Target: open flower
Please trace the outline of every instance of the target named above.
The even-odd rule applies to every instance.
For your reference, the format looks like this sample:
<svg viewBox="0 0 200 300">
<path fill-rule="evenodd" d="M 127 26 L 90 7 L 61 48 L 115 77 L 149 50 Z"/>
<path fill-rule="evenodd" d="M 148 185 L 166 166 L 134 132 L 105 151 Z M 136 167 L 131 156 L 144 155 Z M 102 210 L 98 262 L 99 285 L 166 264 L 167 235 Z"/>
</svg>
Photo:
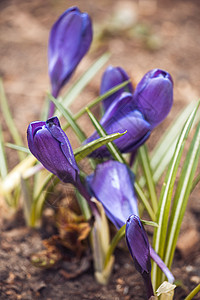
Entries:
<svg viewBox="0 0 200 300">
<path fill-rule="evenodd" d="M 146 121 L 140 111 L 133 109 L 133 98 L 132 94 L 124 92 L 123 94 L 112 103 L 106 111 L 103 117 L 100 122 L 108 134 L 116 133 L 117 132 L 122 133 L 126 131 L 128 132 L 121 137 L 115 140 L 114 142 L 122 153 L 126 153 L 135 150 L 146 141 L 149 136 L 151 132 L 151 128 L 150 124 Z M 92 157 L 105 157 L 110 155 L 108 150 L 106 146 L 102 146 L 89 155 Z M 96 132 L 84 142 L 87 143 L 99 138 L 98 132 Z"/>
<path fill-rule="evenodd" d="M 142 276 L 146 287 L 148 298 L 148 299 L 152 296 L 154 295 L 151 280 L 151 268 L 150 251 L 150 247 L 147 235 L 145 230 L 141 222 L 139 217 L 135 215 L 130 215 L 126 223 L 126 241 L 130 252 L 137 270 Z"/>
<path fill-rule="evenodd" d="M 90 46 L 92 39 L 92 26 L 90 16 L 86 13 L 81 13 L 77 7 L 71 7 L 64 12 L 55 23 L 52 28 L 50 33 L 49 42 L 48 54 L 49 66 L 49 75 L 51 80 L 52 90 L 53 97 L 57 97 L 58 93 L 65 83 L 69 80 L 78 64 L 88 50 Z"/>
<path fill-rule="evenodd" d="M 156 126 L 164 120 L 168 114 L 172 106 L 173 102 L 173 81 L 171 75 L 167 72 L 163 70 L 159 69 L 153 69 L 145 74 L 144 76 L 137 86 L 134 93 L 134 104 L 137 109 L 143 114 L 145 119 L 151 124 L 152 128 Z"/>
<path fill-rule="evenodd" d="M 55 175 L 65 183 L 69 183 L 76 184 L 77 178 L 79 172 L 70 143 L 67 136 L 61 128 L 57 116 L 49 119 L 45 122 L 40 121 L 32 122 L 28 127 L 27 133 L 28 145 L 31 152 L 43 165 L 44 167 Z"/>
<path fill-rule="evenodd" d="M 120 67 L 115 67 L 109 66 L 105 71 L 103 74 L 101 83 L 100 92 L 101 95 L 105 93 L 116 86 L 130 79 L 126 72 Z M 111 95 L 102 101 L 105 112 L 111 104 L 112 104 L 114 100 L 124 92 L 134 93 L 133 92 L 133 88 L 132 83 L 128 83 L 126 86 L 120 89 L 116 92 Z"/>
<path fill-rule="evenodd" d="M 106 212 L 106 214 L 111 221 L 118 229 L 125 224 L 128 217 L 133 213 L 138 215 L 138 211 L 137 200 L 135 194 L 133 185 L 134 183 L 134 175 L 131 171 L 126 165 L 119 162 L 111 160 L 98 165 L 94 173 L 87 177 L 87 183 L 90 191 L 92 195 L 98 199 L 102 204 Z"/>
</svg>

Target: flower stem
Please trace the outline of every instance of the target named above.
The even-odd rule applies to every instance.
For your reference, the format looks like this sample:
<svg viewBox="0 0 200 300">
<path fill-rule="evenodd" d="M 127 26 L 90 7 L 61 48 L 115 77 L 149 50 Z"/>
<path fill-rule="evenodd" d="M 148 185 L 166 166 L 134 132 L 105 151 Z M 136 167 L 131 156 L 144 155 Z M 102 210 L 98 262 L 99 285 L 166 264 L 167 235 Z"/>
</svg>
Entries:
<svg viewBox="0 0 200 300">
<path fill-rule="evenodd" d="M 168 280 L 171 284 L 173 283 L 175 279 L 173 275 L 159 256 L 151 246 L 150 247 L 150 254 L 151 258 L 155 261 L 158 266 L 163 272 L 166 276 Z"/>
</svg>

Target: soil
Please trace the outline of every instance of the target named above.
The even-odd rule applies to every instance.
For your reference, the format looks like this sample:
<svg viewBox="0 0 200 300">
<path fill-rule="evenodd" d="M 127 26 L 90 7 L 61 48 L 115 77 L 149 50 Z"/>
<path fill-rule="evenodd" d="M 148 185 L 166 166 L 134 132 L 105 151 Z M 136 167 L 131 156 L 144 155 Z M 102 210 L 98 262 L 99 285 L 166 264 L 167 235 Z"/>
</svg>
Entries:
<svg viewBox="0 0 200 300">
<path fill-rule="evenodd" d="M 47 47 L 49 30 L 56 19 L 65 9 L 72 5 L 76 5 L 91 15 L 95 26 L 95 41 L 91 50 L 79 65 L 69 85 L 93 62 L 107 50 L 112 54 L 108 64 L 122 66 L 132 78 L 136 84 L 148 70 L 158 67 L 167 70 L 172 74 L 174 81 L 174 106 L 168 117 L 154 132 L 147 143 L 150 150 L 167 126 L 175 119 L 180 109 L 192 101 L 197 101 L 200 94 L 200 56 L 199 52 L 200 44 L 200 10 L 199 1 L 182 0 L 166 1 L 151 0 L 125 1 L 104 0 L 95 2 L 91 0 L 81 1 L 56 1 L 50 0 L 44 1 L 0 0 L 0 53 L 1 59 L 0 72 L 16 126 L 25 141 L 27 125 L 32 121 L 38 120 L 49 84 L 47 68 Z M 124 247 L 117 248 L 114 269 L 108 286 L 100 286 L 94 278 L 90 253 L 86 251 L 80 259 L 72 255 L 70 259 L 64 259 L 51 269 L 43 270 L 31 265 L 30 258 L 32 254 L 44 249 L 42 240 L 56 233 L 52 216 L 48 216 L 48 206 L 40 229 L 31 229 L 26 226 L 20 208 L 16 214 L 7 209 L 0 198 L 1 207 L 0 214 L 0 299 L 106 299 L 145 299 L 145 292 L 140 275 L 136 272 L 132 261 Z M 200 206 L 198 185 L 190 198 L 178 243 L 172 271 L 180 284 L 175 291 L 175 299 L 183 299 L 200 281 L 199 228 Z M 101 70 L 70 108 L 75 112 L 98 95 L 100 80 L 103 70 Z M 8 150 L 8 159 L 10 171 L 17 162 L 17 156 L 14 150 Z M 0 121 L 5 139 L 8 143 L 12 141 L 0 110 Z M 79 122 L 89 135 L 92 131 L 92 127 L 88 119 L 84 116 Z M 69 130 L 73 147 L 77 147 L 77 143 Z M 75 274 L 74 278 L 70 278 L 70 273 Z M 199 299 L 198 295 L 193 299 Z"/>
</svg>

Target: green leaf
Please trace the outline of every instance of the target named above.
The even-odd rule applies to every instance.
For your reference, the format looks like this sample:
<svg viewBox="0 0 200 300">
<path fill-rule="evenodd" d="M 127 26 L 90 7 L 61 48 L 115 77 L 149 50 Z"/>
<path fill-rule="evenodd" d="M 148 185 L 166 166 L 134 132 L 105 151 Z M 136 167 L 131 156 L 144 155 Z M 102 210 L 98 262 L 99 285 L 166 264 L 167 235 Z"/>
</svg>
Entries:
<svg viewBox="0 0 200 300">
<path fill-rule="evenodd" d="M 126 132 L 122 133 L 116 133 L 108 135 L 104 137 L 102 137 L 89 143 L 78 148 L 74 150 L 74 153 L 76 161 L 78 162 L 82 159 L 87 156 L 92 152 L 98 148 L 102 146 L 107 144 L 107 143 L 111 142 L 116 139 L 124 135 Z"/>
<path fill-rule="evenodd" d="M 19 133 L 13 120 L 13 118 L 11 112 L 9 108 L 7 99 L 6 98 L 3 86 L 2 80 L 0 78 L 0 94 L 1 106 L 3 114 L 5 120 L 9 130 L 13 138 L 13 139 L 17 145 L 23 145 L 23 142 Z M 21 160 L 26 157 L 24 153 L 20 152 L 17 154 L 19 155 L 19 159 Z"/>
<path fill-rule="evenodd" d="M 109 53 L 105 53 L 96 61 L 92 64 L 89 68 L 81 77 L 71 88 L 63 98 L 62 100 L 62 104 L 65 106 L 69 106 L 72 103 L 85 87 L 93 78 L 96 74 L 107 62 L 110 57 L 110 55 Z"/>
<path fill-rule="evenodd" d="M 153 226 L 154 227 L 158 227 L 158 224 L 155 222 L 146 220 L 140 219 L 143 224 L 146 225 Z"/>
<path fill-rule="evenodd" d="M 30 154 L 30 150 L 27 148 L 23 146 L 19 146 L 15 144 L 10 143 L 6 143 L 5 146 L 15 150 L 20 151 L 25 153 Z"/>
<path fill-rule="evenodd" d="M 2 178 L 5 178 L 8 172 L 7 167 L 7 162 L 5 154 L 4 143 L 3 135 L 2 133 L 2 129 L 0 125 L 0 173 Z"/>
<path fill-rule="evenodd" d="M 108 250 L 106 254 L 105 260 L 104 267 L 106 267 L 110 259 L 110 258 L 119 242 L 125 235 L 126 228 L 126 224 L 122 226 L 117 232 L 113 238 L 109 246 Z"/>
<path fill-rule="evenodd" d="M 88 203 L 84 197 L 79 193 L 78 189 L 75 189 L 76 197 L 77 200 L 82 213 L 86 220 L 89 220 L 91 218 L 91 214 L 90 209 Z"/>
<path fill-rule="evenodd" d="M 190 194 L 195 173 L 198 164 L 200 153 L 200 123 L 199 123 L 192 141 L 184 163 L 178 183 L 174 198 L 171 215 L 169 225 L 168 233 L 166 241 L 166 247 L 164 261 L 169 268 L 171 267 L 175 249 L 183 218 L 186 208 L 188 200 Z"/>
<path fill-rule="evenodd" d="M 115 144 L 111 142 L 110 142 L 107 144 L 106 145 L 109 151 L 115 160 L 119 161 L 119 162 L 127 164 L 119 150 Z M 101 137 L 106 137 L 107 135 L 106 131 L 104 129 L 101 125 L 88 108 L 87 106 L 86 109 L 86 110 L 97 132 Z"/>
<path fill-rule="evenodd" d="M 178 117 L 174 120 L 172 124 L 162 136 L 155 148 L 153 150 L 151 156 L 150 162 L 153 173 L 153 177 L 155 184 L 159 180 L 166 168 L 169 164 L 174 152 L 178 137 L 185 122 L 185 121 L 189 116 L 196 106 L 196 102 L 191 102 L 187 107 L 182 110 Z"/>
<path fill-rule="evenodd" d="M 30 189 L 30 188 L 27 181 L 23 179 L 23 177 L 20 178 L 21 184 L 21 188 L 23 200 L 23 207 L 24 215 L 26 222 L 27 225 L 30 225 L 30 217 L 31 211 L 32 199 L 32 195 Z"/>
<path fill-rule="evenodd" d="M 122 83 L 123 84 L 118 85 L 115 87 L 111 89 L 102 95 L 98 97 L 88 104 L 87 107 L 89 109 L 93 107 L 111 95 L 120 89 L 126 86 L 130 81 L 131 80 L 128 80 Z M 79 119 L 82 115 L 86 113 L 86 109 L 84 106 L 79 112 L 74 115 L 74 120 L 75 120 Z M 68 125 L 64 126 L 64 130 L 68 128 L 71 125 L 67 124 Z"/>
<path fill-rule="evenodd" d="M 54 98 L 50 93 L 48 96 L 51 101 L 55 104 L 57 108 L 68 122 L 76 135 L 81 143 L 86 139 L 86 136 L 77 123 L 72 115 L 68 110 L 64 108 L 62 104 L 58 102 L 58 100 Z"/>
<path fill-rule="evenodd" d="M 197 295 L 200 290 L 200 284 L 198 284 L 190 293 L 185 299 L 186 300 L 192 300 L 193 299 L 195 295 Z"/>
<path fill-rule="evenodd" d="M 155 213 L 149 203 L 149 202 L 144 193 L 143 190 L 137 181 L 135 181 L 134 185 L 136 193 L 137 193 L 137 195 L 147 211 L 152 221 L 155 221 L 156 217 Z"/>
<path fill-rule="evenodd" d="M 148 154 L 146 145 L 144 145 L 140 147 L 138 151 L 139 155 L 139 157 L 143 171 L 146 181 L 150 197 L 153 209 L 155 214 L 156 214 L 158 207 L 158 201 L 156 193 L 155 184 L 153 178 L 152 171 Z"/>
<path fill-rule="evenodd" d="M 176 177 L 177 172 L 183 151 L 185 143 L 194 120 L 197 110 L 199 106 L 199 102 L 197 106 L 190 115 L 185 124 L 179 137 L 174 154 L 168 169 L 162 188 L 159 201 L 159 206 L 157 214 L 157 222 L 159 227 L 155 229 L 153 241 L 153 248 L 163 260 L 165 244 L 167 231 L 167 227 L 172 196 L 173 189 Z M 157 273 L 158 271 L 157 266 L 153 262 L 152 271 L 152 276 L 154 287 L 157 285 L 156 278 L 158 279 Z"/>
</svg>

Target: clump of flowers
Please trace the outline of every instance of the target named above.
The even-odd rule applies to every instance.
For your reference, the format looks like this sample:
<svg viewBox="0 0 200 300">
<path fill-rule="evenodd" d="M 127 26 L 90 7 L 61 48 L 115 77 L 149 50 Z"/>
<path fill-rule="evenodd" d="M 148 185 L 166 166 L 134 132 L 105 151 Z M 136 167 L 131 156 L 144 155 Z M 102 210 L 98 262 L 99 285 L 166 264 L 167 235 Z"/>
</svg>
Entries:
<svg viewBox="0 0 200 300">
<path fill-rule="evenodd" d="M 171 162 L 162 189 L 160 199 L 157 199 L 153 170 L 145 143 L 153 131 L 167 116 L 173 104 L 173 81 L 171 75 L 166 71 L 156 68 L 147 72 L 134 89 L 130 77 L 122 67 L 109 66 L 103 74 L 100 86 L 100 97 L 87 106 L 92 106 L 100 102 L 102 103 L 102 115 L 100 121 L 95 118 L 88 108 L 73 116 L 68 109 L 57 98 L 60 94 L 62 88 L 70 79 L 79 63 L 89 49 L 91 44 L 93 35 L 91 17 L 86 13 L 82 13 L 76 6 L 66 10 L 58 19 L 53 26 L 50 33 L 48 53 L 49 73 L 51 85 L 51 91 L 48 117 L 47 121 L 34 121 L 28 126 L 27 135 L 29 150 L 42 165 L 46 169 L 66 184 L 72 184 L 77 192 L 76 196 L 84 219 L 74 225 L 69 222 L 64 222 L 66 232 L 62 228 L 62 235 L 63 239 L 70 235 L 70 241 L 61 241 L 71 249 L 75 249 L 90 232 L 90 239 L 93 256 L 96 280 L 105 285 L 108 281 L 114 264 L 114 250 L 121 238 L 125 236 L 129 252 L 134 262 L 136 269 L 142 276 L 146 289 L 148 299 L 154 296 L 156 288 L 167 278 L 170 288 L 175 289 L 172 285 L 174 278 L 170 270 L 176 243 L 186 205 L 192 187 L 192 182 L 200 153 L 200 124 L 198 126 L 189 150 L 174 200 L 171 217 L 169 219 L 173 188 L 184 145 L 194 120 L 197 107 L 189 115 L 179 136 L 176 148 L 171 155 Z M 60 111 L 67 121 L 66 129 L 70 124 L 80 141 L 80 148 L 73 150 L 65 131 L 61 127 L 56 108 Z M 86 110 L 95 128 L 94 133 L 88 137 L 76 121 Z M 45 198 L 41 199 L 44 185 L 34 199 L 29 217 L 33 219 L 38 211 L 40 215 Z M 80 168 L 79 161 L 87 156 L 93 171 L 88 174 Z M 151 247 L 143 223 L 155 226 L 153 242 Z M 108 218 L 115 226 L 117 231 L 115 237 L 110 241 Z M 80 239 L 75 248 L 70 245 L 74 227 L 76 231 L 76 236 Z M 42 170 L 37 165 L 30 168 L 26 179 Z M 152 221 L 143 221 L 141 212 L 145 209 Z M 35 162 L 28 157 L 24 164 L 26 168 L 32 166 Z M 49 178 L 43 176 L 42 172 L 40 180 L 49 183 Z M 180 196 L 180 186 L 188 186 Z M 81 221 L 85 221 L 83 228 L 79 228 Z M 144 176 L 137 179 L 142 170 Z M 20 172 L 22 184 L 24 179 Z M 66 211 L 75 216 L 71 210 Z M 168 167 L 168 162 L 162 172 Z M 3 190 L 7 184 L 4 181 Z M 151 257 L 154 261 L 151 267 Z M 140 202 L 143 209 L 139 209 Z M 72 226 L 67 229 L 68 223 Z M 137 168 L 140 163 L 141 169 Z M 76 216 L 74 220 L 80 219 Z"/>
</svg>

